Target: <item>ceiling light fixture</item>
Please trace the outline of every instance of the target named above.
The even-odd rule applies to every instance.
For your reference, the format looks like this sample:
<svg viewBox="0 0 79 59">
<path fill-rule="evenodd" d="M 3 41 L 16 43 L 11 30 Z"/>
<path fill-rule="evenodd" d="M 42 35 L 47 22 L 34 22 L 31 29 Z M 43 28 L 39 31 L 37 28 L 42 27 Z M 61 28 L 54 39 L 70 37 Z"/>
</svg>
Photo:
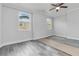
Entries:
<svg viewBox="0 0 79 59">
<path fill-rule="evenodd" d="M 56 12 L 58 12 L 60 8 L 61 7 L 56 7 Z"/>
<path fill-rule="evenodd" d="M 57 10 L 61 9 L 59 8 L 61 7 L 56 7 Z"/>
</svg>

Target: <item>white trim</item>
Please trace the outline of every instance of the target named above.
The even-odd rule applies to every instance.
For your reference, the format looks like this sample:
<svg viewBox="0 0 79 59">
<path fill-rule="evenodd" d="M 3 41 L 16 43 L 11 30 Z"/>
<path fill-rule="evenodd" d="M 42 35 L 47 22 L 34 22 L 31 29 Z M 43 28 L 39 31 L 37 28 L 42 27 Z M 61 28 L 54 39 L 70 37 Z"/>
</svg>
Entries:
<svg viewBox="0 0 79 59">
<path fill-rule="evenodd" d="M 56 35 L 55 33 L 55 36 L 66 38 L 68 38 L 66 36 Z"/>
<path fill-rule="evenodd" d="M 33 40 L 37 40 L 43 38 L 51 36 L 55 36 L 53 35 L 47 35 L 49 36 L 38 37 L 34 37 Z"/>
<path fill-rule="evenodd" d="M 32 39 L 35 40 L 36 40 L 47 37 L 49 36 L 45 36 L 43 37 L 36 37 Z"/>
<path fill-rule="evenodd" d="M 15 44 L 27 41 L 29 41 L 29 39 L 31 40 L 33 39 L 29 38 L 27 39 L 27 38 L 23 40 L 19 40 L 7 43 L 4 44 L 3 42 L 0 46 L 1 47 L 9 45 L 14 44 Z"/>
<path fill-rule="evenodd" d="M 73 37 L 67 36 L 68 39 L 79 40 L 79 38 L 75 37 Z"/>
<path fill-rule="evenodd" d="M 79 38 L 75 37 L 67 36 L 55 35 L 56 36 L 65 38 L 75 40 L 79 40 Z"/>
</svg>

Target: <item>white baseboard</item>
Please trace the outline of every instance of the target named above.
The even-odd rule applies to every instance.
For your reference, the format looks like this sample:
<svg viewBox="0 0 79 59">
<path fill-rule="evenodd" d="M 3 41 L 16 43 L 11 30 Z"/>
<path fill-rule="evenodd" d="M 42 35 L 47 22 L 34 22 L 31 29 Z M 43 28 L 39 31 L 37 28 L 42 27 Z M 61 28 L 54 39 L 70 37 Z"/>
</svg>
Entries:
<svg viewBox="0 0 79 59">
<path fill-rule="evenodd" d="M 47 37 L 49 36 L 45 36 L 43 37 L 38 37 L 32 39 L 35 40 L 36 40 Z"/>
<path fill-rule="evenodd" d="M 73 37 L 67 36 L 68 39 L 79 40 L 79 38 L 75 37 Z"/>
<path fill-rule="evenodd" d="M 51 36 L 54 36 L 52 35 L 47 35 L 49 36 L 37 37 L 33 38 L 33 40 L 37 40 L 43 38 Z"/>
<path fill-rule="evenodd" d="M 53 35 L 56 36 L 66 38 L 68 37 L 65 36 L 57 35 Z"/>
<path fill-rule="evenodd" d="M 68 39 L 79 40 L 79 38 L 75 37 L 67 36 L 55 35 L 56 36 L 66 38 Z"/>
<path fill-rule="evenodd" d="M 7 46 L 8 45 L 15 44 L 27 41 L 32 40 L 31 38 L 27 38 L 29 39 L 19 40 L 11 42 L 6 42 L 1 44 L 3 45 L 0 45 L 0 47 Z"/>
</svg>

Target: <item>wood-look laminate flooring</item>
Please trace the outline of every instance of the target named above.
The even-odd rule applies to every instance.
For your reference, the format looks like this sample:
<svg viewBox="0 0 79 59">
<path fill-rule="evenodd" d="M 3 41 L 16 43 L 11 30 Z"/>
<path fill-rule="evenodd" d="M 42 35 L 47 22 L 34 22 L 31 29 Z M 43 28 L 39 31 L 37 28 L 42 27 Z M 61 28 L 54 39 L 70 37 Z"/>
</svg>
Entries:
<svg viewBox="0 0 79 59">
<path fill-rule="evenodd" d="M 72 56 L 79 56 L 79 40 L 77 40 L 73 39 L 75 40 L 71 39 L 64 38 L 62 37 L 54 36 L 52 37 L 45 38 L 38 40 L 41 41 L 43 43 L 44 43 L 50 46 L 62 51 Z"/>
<path fill-rule="evenodd" d="M 28 41 L 20 43 L 10 45 L 2 47 L 1 49 L 0 47 L 0 56 L 67 56 L 69 55 L 65 53 L 56 49 L 44 44 L 41 42 L 37 40 L 33 40 L 35 41 L 32 40 L 30 41 Z"/>
</svg>

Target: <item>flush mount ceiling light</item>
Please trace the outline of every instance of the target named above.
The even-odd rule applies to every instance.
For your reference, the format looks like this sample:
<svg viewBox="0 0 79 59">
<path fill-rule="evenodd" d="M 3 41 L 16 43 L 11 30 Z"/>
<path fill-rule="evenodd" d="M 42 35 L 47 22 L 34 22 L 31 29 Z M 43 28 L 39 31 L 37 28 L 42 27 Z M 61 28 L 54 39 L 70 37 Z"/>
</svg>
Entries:
<svg viewBox="0 0 79 59">
<path fill-rule="evenodd" d="M 56 7 L 56 9 L 60 9 L 60 7 Z"/>
<path fill-rule="evenodd" d="M 50 4 L 55 7 L 48 10 L 51 11 L 55 9 L 56 9 L 56 12 L 58 12 L 60 8 L 68 8 L 68 6 L 61 6 L 65 3 L 59 3 L 55 4 Z"/>
<path fill-rule="evenodd" d="M 59 12 L 57 11 L 61 8 L 60 7 L 56 7 L 56 11 Z"/>
</svg>

